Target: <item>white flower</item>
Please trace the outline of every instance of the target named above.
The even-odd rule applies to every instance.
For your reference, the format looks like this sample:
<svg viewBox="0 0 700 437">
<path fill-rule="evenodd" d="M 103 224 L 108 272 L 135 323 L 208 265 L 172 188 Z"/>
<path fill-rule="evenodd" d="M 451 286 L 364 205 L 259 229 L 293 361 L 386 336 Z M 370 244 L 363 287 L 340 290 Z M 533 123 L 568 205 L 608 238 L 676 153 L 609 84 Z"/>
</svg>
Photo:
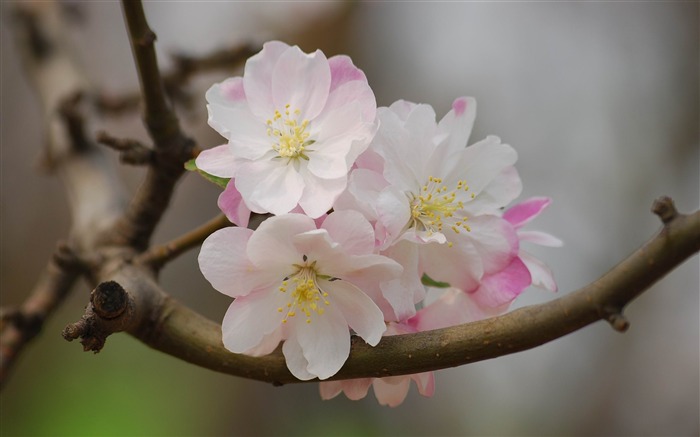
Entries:
<svg viewBox="0 0 700 437">
<path fill-rule="evenodd" d="M 212 87 L 207 93 L 209 124 L 228 140 L 228 144 L 204 151 L 196 159 L 197 168 L 216 176 L 235 179 L 235 187 L 250 210 L 260 213 L 285 214 L 299 205 L 307 215 L 317 218 L 327 212 L 347 184 L 347 174 L 357 158 L 368 146 L 376 130 L 376 101 L 363 72 L 354 66 L 348 56 L 337 56 L 327 59 L 321 51 L 306 55 L 296 46 L 291 47 L 281 42 L 273 41 L 265 44 L 263 50 L 247 61 L 243 77 L 234 77 Z"/>
<path fill-rule="evenodd" d="M 258 355 L 271 352 L 284 339 L 283 351 L 288 367 L 298 379 L 327 378 L 336 373 L 347 359 L 350 349 L 350 328 L 372 346 L 377 344 L 386 328 L 382 313 L 370 296 L 380 296 L 379 283 L 400 275 L 401 267 L 390 259 L 372 253 L 374 249 L 373 228 L 358 212 L 344 211 L 330 214 L 318 230 L 312 218 L 298 214 L 288 214 L 267 219 L 255 232 L 241 228 L 225 228 L 214 233 L 203 243 L 199 257 L 200 270 L 217 290 L 235 298 L 223 319 L 223 344 L 232 352 Z"/>
</svg>

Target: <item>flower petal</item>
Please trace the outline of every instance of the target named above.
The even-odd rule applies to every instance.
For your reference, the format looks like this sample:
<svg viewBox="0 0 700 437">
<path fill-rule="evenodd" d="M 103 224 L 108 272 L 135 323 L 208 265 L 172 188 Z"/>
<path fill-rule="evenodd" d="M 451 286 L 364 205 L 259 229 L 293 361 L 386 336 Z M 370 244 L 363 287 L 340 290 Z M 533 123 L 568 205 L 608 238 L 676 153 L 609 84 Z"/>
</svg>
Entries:
<svg viewBox="0 0 700 437">
<path fill-rule="evenodd" d="M 328 59 L 328 62 L 331 74 L 331 78 L 330 91 L 332 92 L 337 88 L 349 82 L 358 81 L 366 83 L 367 81 L 365 74 L 353 64 L 351 58 L 345 55 L 337 55 Z"/>
<path fill-rule="evenodd" d="M 248 295 L 239 297 L 229 306 L 222 323 L 222 340 L 225 347 L 235 353 L 242 353 L 257 347 L 264 340 L 266 335 L 270 334 L 281 325 L 283 314 L 277 311 L 277 308 L 284 305 L 284 297 L 274 289 L 255 292 Z"/>
<path fill-rule="evenodd" d="M 225 178 L 231 178 L 235 173 L 236 160 L 228 144 L 207 149 L 202 151 L 197 157 L 195 161 L 197 168 L 212 175 Z"/>
<path fill-rule="evenodd" d="M 272 217 L 264 221 L 250 238 L 247 248 L 247 255 L 254 265 L 277 271 L 282 278 L 288 274 L 288 269 L 293 269 L 292 264 L 302 262 L 302 254 L 298 252 L 294 242 L 295 235 L 317 229 L 312 219 L 300 214 L 287 214 L 285 215 Z"/>
<path fill-rule="evenodd" d="M 372 382 L 373 378 L 363 378 L 357 379 L 335 381 L 323 381 L 319 383 L 321 398 L 327 400 L 337 396 L 340 392 L 344 392 L 347 398 L 351 400 L 359 400 L 365 397 Z"/>
<path fill-rule="evenodd" d="M 198 259 L 200 269 L 205 278 L 210 282 L 215 289 L 224 294 L 234 297 L 243 296 L 255 290 L 269 286 L 274 283 L 275 277 L 258 270 L 251 263 L 246 255 L 245 250 L 253 231 L 248 229 L 229 227 L 217 231 L 210 235 L 202 244 Z"/>
<path fill-rule="evenodd" d="M 532 280 L 532 285 L 549 290 L 550 291 L 556 292 L 558 288 L 551 271 L 547 265 L 527 252 L 521 251 L 519 256 L 531 274 Z"/>
<path fill-rule="evenodd" d="M 420 394 L 427 397 L 431 397 L 434 395 L 435 387 L 435 376 L 434 372 L 422 372 L 424 373 L 414 374 L 410 375 L 412 380 L 416 382 L 416 385 Z"/>
<path fill-rule="evenodd" d="M 373 381 L 373 388 L 377 399 L 380 405 L 386 405 L 390 407 L 396 407 L 404 401 L 409 391 L 411 378 L 407 376 L 400 376 L 402 377 L 388 378 L 378 378 Z M 393 380 L 390 382 L 386 380 Z"/>
<path fill-rule="evenodd" d="M 351 328 L 370 345 L 374 346 L 378 343 L 386 329 L 382 312 L 372 300 L 358 288 L 349 282 L 341 280 L 331 282 L 321 280 L 319 284 L 323 290 L 327 291 L 329 295 L 328 299 L 331 305 L 336 305 Z"/>
<path fill-rule="evenodd" d="M 474 124 L 476 113 L 476 100 L 471 97 L 459 97 L 453 102 L 451 111 L 446 114 L 438 124 L 438 132 L 436 136 L 436 142 L 446 141 L 448 149 L 455 151 L 463 150 L 467 145 Z"/>
<path fill-rule="evenodd" d="M 462 178 L 465 179 L 470 188 L 470 193 L 477 195 L 490 183 L 506 168 L 513 165 L 517 160 L 517 154 L 511 146 L 501 143 L 499 138 L 494 136 L 489 137 L 468 147 L 462 152 L 455 156 L 451 163 L 450 176 L 445 175 L 443 179 L 449 180 Z"/>
<path fill-rule="evenodd" d="M 347 176 L 334 179 L 326 179 L 320 178 L 312 174 L 305 168 L 301 167 L 299 172 L 304 181 L 304 186 L 302 194 L 299 200 L 299 204 L 305 213 L 313 218 L 317 218 L 325 214 L 332 208 L 335 201 L 345 189 L 347 185 Z"/>
<path fill-rule="evenodd" d="M 260 213 L 269 212 L 276 215 L 284 214 L 292 210 L 298 203 L 304 188 L 304 182 L 301 175 L 290 165 L 283 162 L 273 161 L 253 161 L 242 163 L 237 170 L 235 186 L 240 191 L 248 206 L 254 211 Z"/>
<path fill-rule="evenodd" d="M 272 97 L 272 78 L 274 69 L 281 55 L 291 47 L 283 42 L 275 41 L 271 41 L 265 43 L 261 51 L 247 60 L 245 67 L 243 80 L 245 93 L 251 112 L 257 116 L 265 120 L 273 115 L 275 109 Z"/>
<path fill-rule="evenodd" d="M 560 247 L 563 245 L 563 241 L 556 237 L 550 234 L 544 232 L 538 231 L 518 231 L 518 236 L 521 241 L 525 241 L 529 242 L 543 246 L 552 247 Z"/>
<path fill-rule="evenodd" d="M 208 103 L 228 107 L 237 107 L 238 105 L 247 104 L 242 77 L 233 77 L 227 79 L 220 83 L 215 84 L 209 88 L 205 95 L 205 97 Z"/>
<path fill-rule="evenodd" d="M 350 348 L 350 335 L 347 323 L 337 305 L 325 306 L 326 310 L 322 315 L 313 318 L 311 323 L 305 323 L 305 319 L 298 317 L 292 319 L 299 344 L 308 363 L 306 370 L 320 379 L 326 379 L 338 372 L 349 356 Z"/>
<path fill-rule="evenodd" d="M 371 254 L 374 249 L 374 230 L 372 226 L 364 217 L 361 213 L 351 210 L 344 211 L 336 211 L 326 217 L 321 227 L 327 230 L 332 240 L 338 243 L 346 254 L 357 255 Z"/>
<path fill-rule="evenodd" d="M 317 376 L 307 371 L 308 362 L 303 353 L 302 347 L 299 343 L 295 332 L 292 329 L 289 336 L 283 344 L 283 353 L 288 368 L 295 377 L 301 380 L 309 380 L 314 378 Z"/>
<path fill-rule="evenodd" d="M 305 53 L 295 46 L 284 51 L 279 57 L 272 73 L 272 101 L 276 109 L 281 110 L 289 103 L 291 110 L 299 110 L 301 119 L 313 120 L 321 111 L 325 105 L 329 94 L 331 79 L 331 71 L 325 55 L 319 50 L 310 55 Z"/>
<path fill-rule="evenodd" d="M 510 303 L 526 288 L 533 282 L 529 271 L 526 265 L 517 256 L 506 268 L 497 273 L 487 276 L 483 278 L 480 287 L 470 295 L 479 305 L 495 308 L 501 307 Z"/>
<path fill-rule="evenodd" d="M 547 207 L 551 204 L 551 199 L 547 197 L 533 197 L 511 207 L 503 213 L 503 218 L 511 223 L 516 229 L 521 227 L 535 218 Z"/>
<path fill-rule="evenodd" d="M 247 227 L 249 222 L 251 211 L 246 205 L 235 186 L 235 180 L 231 179 L 223 192 L 219 195 L 217 203 L 218 206 L 230 221 L 240 227 L 245 228 Z"/>
</svg>

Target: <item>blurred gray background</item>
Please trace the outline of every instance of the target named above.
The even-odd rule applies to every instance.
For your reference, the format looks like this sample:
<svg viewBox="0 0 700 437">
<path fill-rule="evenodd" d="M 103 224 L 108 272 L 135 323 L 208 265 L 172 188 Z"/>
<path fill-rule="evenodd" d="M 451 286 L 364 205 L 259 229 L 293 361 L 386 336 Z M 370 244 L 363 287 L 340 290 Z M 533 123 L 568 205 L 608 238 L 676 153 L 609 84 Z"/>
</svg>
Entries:
<svg viewBox="0 0 700 437">
<path fill-rule="evenodd" d="M 401 98 L 433 105 L 441 118 L 456 96 L 476 96 L 479 107 L 472 142 L 494 133 L 519 151 L 518 167 L 525 186 L 523 196 L 547 195 L 555 202 L 530 228 L 549 231 L 565 241 L 563 249 L 529 248 L 552 267 L 563 295 L 595 279 L 656 233 L 660 222 L 648 211 L 655 196 L 671 195 L 681 211 L 695 210 L 699 203 L 699 6 L 698 2 L 416 3 L 267 3 L 151 2 L 144 9 L 157 36 L 161 67 L 168 69 L 168 55 L 176 51 L 199 54 L 244 42 L 279 38 L 310 51 L 320 48 L 329 56 L 345 52 L 364 70 L 381 106 Z M 60 330 L 80 317 L 90 290 L 82 283 L 49 321 L 40 337 L 25 351 L 0 399 L 0 435 L 178 435 L 197 436 L 220 435 L 698 435 L 700 431 L 699 273 L 697 255 L 635 301 L 626 311 L 632 327 L 621 335 L 602 322 L 536 349 L 495 360 L 438 372 L 435 397 L 426 400 L 413 389 L 403 405 L 395 409 L 378 406 L 372 394 L 358 403 L 339 398 L 321 402 L 316 384 L 276 387 L 206 371 L 153 351 L 127 335 L 112 335 L 100 355 L 82 354 L 80 345 L 63 341 Z M 71 224 L 64 192 L 56 177 L 38 174 L 35 163 L 44 140 L 40 106 L 25 78 L 3 12 L 1 126 L 1 305 L 19 304 L 34 283 L 58 239 L 66 235 Z M 95 85 L 114 94 L 134 90 L 138 85 L 118 2 L 78 2 L 87 20 L 71 33 L 80 57 Z M 165 242 L 215 215 L 218 188 L 190 174 L 183 181 L 154 241 Z M 162 283 L 170 293 L 213 319 L 221 320 L 229 300 L 210 288 L 197 269 L 195 250 L 173 262 L 162 274 Z M 204 90 L 214 82 L 239 73 L 232 71 L 202 76 L 193 85 L 200 100 L 193 111 L 182 111 L 184 128 L 205 148 L 221 141 L 206 124 Z M 137 114 L 99 120 L 94 129 L 103 128 L 118 136 L 147 139 Z M 557 296 L 530 288 L 515 306 L 547 301 Z M 143 174 L 141 169 L 121 168 L 128 189 L 134 190 Z"/>
</svg>

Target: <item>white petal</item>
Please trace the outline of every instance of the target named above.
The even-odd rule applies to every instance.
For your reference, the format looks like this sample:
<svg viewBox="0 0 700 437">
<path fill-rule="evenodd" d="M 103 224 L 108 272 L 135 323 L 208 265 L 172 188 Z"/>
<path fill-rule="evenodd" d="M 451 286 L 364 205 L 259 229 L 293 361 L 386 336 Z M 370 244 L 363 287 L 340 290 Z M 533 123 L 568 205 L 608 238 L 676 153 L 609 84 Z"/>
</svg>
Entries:
<svg viewBox="0 0 700 437">
<path fill-rule="evenodd" d="M 300 174 L 304 181 L 304 188 L 299 203 L 306 214 L 313 218 L 317 218 L 328 212 L 332 208 L 335 201 L 347 186 L 347 178 L 344 174 L 342 177 L 334 179 L 325 179 L 319 178 L 309 172 L 304 167 L 300 167 Z"/>
<path fill-rule="evenodd" d="M 345 253 L 356 255 L 371 254 L 374 249 L 374 230 L 371 224 L 366 220 L 362 214 L 356 211 L 349 210 L 345 211 L 336 211 L 331 214 L 323 221 L 322 228 L 327 230 L 332 240 L 338 243 L 343 249 Z"/>
<path fill-rule="evenodd" d="M 336 305 L 331 304 L 325 307 L 326 311 L 322 315 L 313 317 L 311 323 L 306 323 L 303 317 L 297 317 L 289 319 L 294 325 L 298 342 L 308 363 L 307 371 L 321 379 L 326 379 L 338 372 L 349 356 L 350 348 L 350 334 L 347 322 Z"/>
<path fill-rule="evenodd" d="M 325 55 L 319 50 L 312 54 L 307 54 L 301 51 L 298 47 L 294 46 L 284 51 L 280 56 L 274 68 L 272 76 L 272 100 L 276 109 L 281 110 L 289 103 L 291 110 L 300 110 L 300 118 L 312 120 L 319 114 L 325 105 L 328 98 L 331 80 L 331 72 Z"/>
<path fill-rule="evenodd" d="M 452 105 L 452 109 L 439 121 L 437 140 L 441 142 L 444 141 L 450 150 L 454 151 L 458 151 L 463 149 L 467 146 L 474 122 L 476 114 L 476 100 L 471 97 L 460 97 L 455 100 Z"/>
<path fill-rule="evenodd" d="M 208 149 L 202 151 L 197 157 L 195 161 L 197 168 L 212 175 L 224 178 L 230 178 L 234 176 L 236 161 L 233 154 L 230 149 L 230 145 L 226 144 Z"/>
<path fill-rule="evenodd" d="M 517 154 L 511 146 L 501 143 L 499 138 L 494 136 L 490 136 L 485 139 L 471 146 L 467 147 L 464 151 L 457 154 L 458 159 L 454 159 L 452 163 L 453 165 L 451 172 L 456 172 L 454 176 L 444 176 L 443 179 L 447 179 L 460 178 L 465 180 L 470 188 L 470 193 L 474 193 L 477 195 L 506 168 L 513 165 L 517 160 Z"/>
<path fill-rule="evenodd" d="M 402 191 L 393 186 L 387 186 L 379 195 L 377 202 L 377 220 L 381 223 L 387 234 L 387 239 L 380 248 L 384 248 L 395 241 L 400 237 L 403 230 L 408 223 L 411 216 L 410 205 L 408 198 Z"/>
<path fill-rule="evenodd" d="M 295 170 L 294 166 L 282 162 L 262 160 L 241 163 L 237 170 L 235 186 L 242 195 L 248 206 L 255 212 L 269 212 L 276 215 L 284 214 L 292 210 L 298 203 L 304 188 L 304 182 L 302 176 Z"/>
<path fill-rule="evenodd" d="M 292 330 L 289 336 L 283 344 L 283 352 L 287 366 L 290 371 L 297 379 L 304 380 L 309 380 L 314 378 L 317 376 L 307 371 L 308 362 L 303 353 L 303 351 L 297 339 L 296 333 Z"/>
<path fill-rule="evenodd" d="M 272 96 L 272 77 L 275 66 L 281 55 L 291 47 L 286 44 L 278 41 L 272 41 L 264 44 L 263 49 L 257 54 L 248 59 L 245 66 L 244 77 L 244 87 L 247 100 L 251 111 L 259 117 L 266 119 L 271 117 L 274 112 L 274 108 Z"/>
<path fill-rule="evenodd" d="M 210 235 L 202 244 L 198 259 L 200 269 L 207 280 L 220 292 L 233 297 L 242 296 L 247 294 L 254 290 L 267 287 L 275 282 L 275 277 L 255 268 L 246 255 L 246 248 L 253 231 L 243 228 L 229 227 L 217 231 Z"/>
<path fill-rule="evenodd" d="M 482 190 L 473 200 L 469 198 L 471 191 L 467 191 L 464 195 L 463 201 L 466 209 L 470 215 L 493 214 L 500 214 L 501 209 L 519 196 L 522 191 L 522 183 L 518 173 L 515 167 L 511 166 L 506 168 L 488 184 Z"/>
<path fill-rule="evenodd" d="M 286 269 L 293 269 L 292 264 L 303 262 L 301 253 L 299 253 L 294 243 L 295 236 L 302 233 L 316 229 L 315 224 L 311 218 L 300 214 L 288 214 L 272 217 L 264 221 L 250 239 L 247 248 L 247 255 L 253 264 L 274 270 L 278 270 L 282 278 L 291 272 Z"/>
<path fill-rule="evenodd" d="M 419 269 L 419 258 L 418 245 L 404 241 L 396 244 L 383 251 L 382 254 L 389 257 L 397 262 L 403 267 L 403 271 L 398 278 L 387 281 L 381 282 L 380 286 L 382 294 L 392 307 L 395 316 L 387 320 L 405 320 L 415 314 L 415 303 L 423 299 L 425 290 L 420 279 L 421 273 Z"/>
<path fill-rule="evenodd" d="M 206 101 L 211 104 L 214 104 L 226 107 L 231 107 L 235 108 L 241 105 L 247 105 L 242 77 L 233 77 L 227 79 L 220 83 L 215 84 L 208 89 L 205 95 Z"/>
<path fill-rule="evenodd" d="M 222 323 L 223 343 L 226 348 L 235 353 L 242 353 L 256 347 L 264 340 L 266 335 L 270 334 L 281 325 L 283 314 L 276 309 L 284 305 L 285 297 L 276 288 L 252 293 L 238 298 L 229 306 Z"/>
<path fill-rule="evenodd" d="M 562 240 L 550 234 L 544 232 L 538 231 L 518 231 L 518 236 L 521 241 L 525 241 L 529 242 L 543 246 L 552 247 L 561 247 L 563 244 Z"/>
<path fill-rule="evenodd" d="M 556 292 L 558 288 L 551 271 L 548 266 L 538 259 L 526 252 L 521 251 L 519 255 L 520 258 L 526 266 L 530 273 L 532 278 L 532 285 L 546 289 L 550 291 Z"/>
<path fill-rule="evenodd" d="M 370 345 L 374 346 L 378 343 L 386 329 L 382 312 L 372 300 L 358 288 L 352 284 L 342 280 L 336 281 L 319 281 L 320 287 L 329 294 L 330 305 L 336 305 L 351 328 Z"/>
</svg>

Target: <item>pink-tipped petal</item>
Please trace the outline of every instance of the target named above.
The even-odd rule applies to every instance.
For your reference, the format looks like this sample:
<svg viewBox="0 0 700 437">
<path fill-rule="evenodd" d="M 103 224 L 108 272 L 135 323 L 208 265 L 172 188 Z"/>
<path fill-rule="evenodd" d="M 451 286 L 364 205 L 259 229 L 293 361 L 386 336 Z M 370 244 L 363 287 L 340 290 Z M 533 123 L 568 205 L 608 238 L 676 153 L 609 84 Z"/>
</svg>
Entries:
<svg viewBox="0 0 700 437">
<path fill-rule="evenodd" d="M 225 190 L 219 195 L 217 205 L 231 222 L 242 228 L 246 228 L 249 222 L 251 211 L 246 205 L 235 186 L 235 181 L 233 178 L 227 185 Z"/>
<path fill-rule="evenodd" d="M 480 305 L 492 308 L 497 308 L 510 303 L 526 288 L 532 283 L 532 278 L 528 269 L 521 259 L 516 257 L 512 261 L 506 268 L 499 272 L 488 276 L 482 279 L 481 286 L 471 294 L 472 299 Z"/>
<path fill-rule="evenodd" d="M 439 142 L 445 141 L 448 148 L 452 151 L 456 151 L 463 150 L 467 145 L 474 124 L 476 113 L 476 100 L 470 97 L 460 97 L 453 102 L 451 111 L 445 115 L 438 125 L 438 134 L 435 139 Z"/>
<path fill-rule="evenodd" d="M 333 91 L 340 86 L 349 82 L 356 81 L 367 82 L 365 74 L 353 64 L 352 60 L 347 55 L 337 55 L 328 59 L 331 75 L 330 91 Z"/>
<path fill-rule="evenodd" d="M 220 83 L 214 85 L 206 92 L 205 97 L 208 103 L 228 107 L 236 107 L 241 104 L 246 104 L 246 97 L 242 77 L 233 77 L 227 79 Z"/>
<path fill-rule="evenodd" d="M 516 229 L 521 227 L 535 218 L 551 203 L 551 199 L 546 197 L 533 197 L 517 204 L 513 206 L 504 212 L 503 218 L 511 223 Z"/>
</svg>

